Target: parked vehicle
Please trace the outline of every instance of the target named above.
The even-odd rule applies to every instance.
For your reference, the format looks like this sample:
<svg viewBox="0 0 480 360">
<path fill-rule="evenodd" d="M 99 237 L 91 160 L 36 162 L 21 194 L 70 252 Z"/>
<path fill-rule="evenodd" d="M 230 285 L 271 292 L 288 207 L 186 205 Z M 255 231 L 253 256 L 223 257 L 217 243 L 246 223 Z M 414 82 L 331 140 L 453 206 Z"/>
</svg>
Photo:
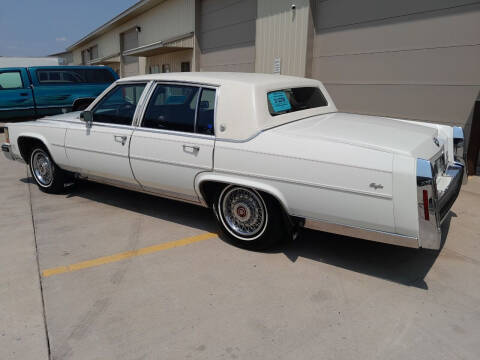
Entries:
<svg viewBox="0 0 480 360">
<path fill-rule="evenodd" d="M 85 109 L 99 94 L 118 78 L 117 74 L 109 67 L 101 66 L 96 67 L 90 66 L 42 66 L 44 67 L 12 68 L 0 68 L 0 119 L 29 118 L 38 117 Z"/>
<path fill-rule="evenodd" d="M 382 242 L 419 248 L 439 249 L 441 245 L 441 225 L 460 191 L 464 170 L 464 141 L 462 128 L 379 117 L 340 113 L 325 88 L 319 81 L 275 75 L 231 73 L 172 73 L 140 76 L 120 80 L 111 86 L 90 105 L 86 111 L 45 118 L 35 122 L 7 124 L 7 142 L 1 147 L 8 159 L 28 162 L 36 184 L 45 192 L 63 192 L 66 179 L 74 176 L 214 208 L 222 236 L 237 246 L 253 249 L 268 248 L 281 239 L 294 237 L 295 229 L 300 226 Z"/>
</svg>

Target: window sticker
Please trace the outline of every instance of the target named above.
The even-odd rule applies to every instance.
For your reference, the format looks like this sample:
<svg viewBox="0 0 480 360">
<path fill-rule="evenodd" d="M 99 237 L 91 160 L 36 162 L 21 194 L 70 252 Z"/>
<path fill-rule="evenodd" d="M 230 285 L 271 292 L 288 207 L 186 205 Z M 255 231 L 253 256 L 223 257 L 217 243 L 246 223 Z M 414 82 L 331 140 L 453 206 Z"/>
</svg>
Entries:
<svg viewBox="0 0 480 360">
<path fill-rule="evenodd" d="M 268 94 L 268 98 L 272 107 L 274 112 L 281 112 L 291 110 L 291 105 L 289 101 L 285 92 L 283 91 L 275 91 L 277 92 L 272 92 Z"/>
</svg>

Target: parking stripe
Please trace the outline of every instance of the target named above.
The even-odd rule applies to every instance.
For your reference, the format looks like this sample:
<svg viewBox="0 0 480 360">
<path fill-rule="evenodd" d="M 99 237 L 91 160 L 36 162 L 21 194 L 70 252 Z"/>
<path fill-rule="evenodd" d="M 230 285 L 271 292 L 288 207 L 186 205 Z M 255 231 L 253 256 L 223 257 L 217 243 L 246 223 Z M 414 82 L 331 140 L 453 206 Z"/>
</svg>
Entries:
<svg viewBox="0 0 480 360">
<path fill-rule="evenodd" d="M 156 245 L 135 250 L 128 251 L 81 262 L 70 265 L 53 268 L 42 271 L 42 276 L 45 277 L 71 272 L 102 265 L 116 262 L 134 257 L 153 253 L 178 247 L 180 247 L 217 237 L 217 234 L 211 233 L 204 233 L 204 234 Z"/>
</svg>

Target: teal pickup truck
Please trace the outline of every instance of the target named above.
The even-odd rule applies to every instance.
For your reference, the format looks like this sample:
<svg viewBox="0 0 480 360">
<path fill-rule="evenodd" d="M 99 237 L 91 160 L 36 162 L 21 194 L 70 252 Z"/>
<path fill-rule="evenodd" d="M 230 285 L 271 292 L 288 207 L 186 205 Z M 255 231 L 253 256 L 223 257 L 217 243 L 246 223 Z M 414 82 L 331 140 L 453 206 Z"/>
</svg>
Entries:
<svg viewBox="0 0 480 360">
<path fill-rule="evenodd" d="M 28 118 L 39 117 L 73 111 L 83 110 L 102 92 L 112 83 L 118 79 L 118 75 L 110 68 L 105 66 L 45 66 L 41 67 L 17 68 L 0 68 L 0 119 Z"/>
</svg>

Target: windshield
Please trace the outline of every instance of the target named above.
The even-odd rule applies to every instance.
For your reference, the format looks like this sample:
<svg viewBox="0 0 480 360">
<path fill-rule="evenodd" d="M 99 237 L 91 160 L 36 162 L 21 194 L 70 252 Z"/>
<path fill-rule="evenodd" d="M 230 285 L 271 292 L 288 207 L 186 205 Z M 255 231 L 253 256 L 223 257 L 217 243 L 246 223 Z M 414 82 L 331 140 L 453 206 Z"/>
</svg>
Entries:
<svg viewBox="0 0 480 360">
<path fill-rule="evenodd" d="M 269 111 L 272 116 L 282 115 L 283 114 L 308 109 L 327 106 L 327 102 L 321 91 L 318 87 L 302 87 L 298 88 L 293 88 L 278 90 L 267 93 Z"/>
</svg>

